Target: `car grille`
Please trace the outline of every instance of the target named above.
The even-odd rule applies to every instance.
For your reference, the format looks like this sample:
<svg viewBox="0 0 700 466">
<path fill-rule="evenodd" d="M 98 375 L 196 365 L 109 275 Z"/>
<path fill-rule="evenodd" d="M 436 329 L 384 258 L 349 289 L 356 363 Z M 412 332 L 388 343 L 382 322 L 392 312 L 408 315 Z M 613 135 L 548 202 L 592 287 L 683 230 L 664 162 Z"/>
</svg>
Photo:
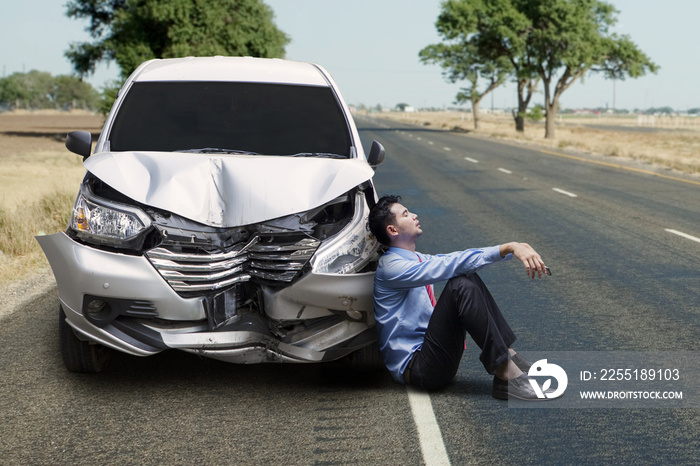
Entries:
<svg viewBox="0 0 700 466">
<path fill-rule="evenodd" d="M 247 244 L 239 243 L 226 251 L 208 252 L 203 250 L 191 252 L 179 246 L 168 246 L 151 249 L 146 253 L 146 257 L 175 291 L 182 293 L 199 292 L 203 294 L 210 291 L 220 290 L 255 278 L 278 284 L 285 284 L 294 280 L 309 261 L 320 244 L 318 240 L 307 237 L 279 235 L 272 236 L 256 235 Z"/>
</svg>

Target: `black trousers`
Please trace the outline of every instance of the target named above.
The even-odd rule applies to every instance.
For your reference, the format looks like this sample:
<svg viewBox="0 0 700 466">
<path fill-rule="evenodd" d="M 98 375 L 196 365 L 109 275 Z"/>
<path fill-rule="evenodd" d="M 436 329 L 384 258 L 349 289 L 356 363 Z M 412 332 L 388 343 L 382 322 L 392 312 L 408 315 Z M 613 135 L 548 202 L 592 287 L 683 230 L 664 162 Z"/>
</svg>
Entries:
<svg viewBox="0 0 700 466">
<path fill-rule="evenodd" d="M 425 389 L 438 389 L 448 384 L 455 378 L 464 349 L 467 332 L 481 350 L 480 359 L 486 370 L 491 374 L 509 358 L 508 348 L 512 345 L 516 338 L 486 286 L 477 273 L 452 278 L 449 280 L 439 299 L 429 322 L 421 350 L 415 353 L 409 366 L 410 372 L 408 376 L 410 384 Z"/>
</svg>

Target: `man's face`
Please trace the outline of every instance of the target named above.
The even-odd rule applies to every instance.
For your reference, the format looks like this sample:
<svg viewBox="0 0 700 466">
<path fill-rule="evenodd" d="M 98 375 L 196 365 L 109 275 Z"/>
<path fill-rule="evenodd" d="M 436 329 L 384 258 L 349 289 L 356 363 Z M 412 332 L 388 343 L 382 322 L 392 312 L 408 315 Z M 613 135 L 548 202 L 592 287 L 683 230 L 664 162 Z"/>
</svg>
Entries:
<svg viewBox="0 0 700 466">
<path fill-rule="evenodd" d="M 396 203 L 391 206 L 390 210 L 396 219 L 387 226 L 387 231 L 392 239 L 392 243 L 407 241 L 414 242 L 422 234 L 422 230 L 416 214 L 409 212 L 407 208 L 399 203 Z"/>
</svg>

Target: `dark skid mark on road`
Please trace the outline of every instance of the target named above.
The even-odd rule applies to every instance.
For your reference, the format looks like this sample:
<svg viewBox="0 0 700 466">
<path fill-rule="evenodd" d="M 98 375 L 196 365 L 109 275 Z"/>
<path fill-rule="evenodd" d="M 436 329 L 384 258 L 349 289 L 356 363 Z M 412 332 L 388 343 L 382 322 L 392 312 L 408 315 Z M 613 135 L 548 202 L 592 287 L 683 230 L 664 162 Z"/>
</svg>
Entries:
<svg viewBox="0 0 700 466">
<path fill-rule="evenodd" d="M 350 464 L 361 464 L 360 458 L 349 459 L 368 449 L 361 446 L 358 451 L 358 445 L 366 445 L 371 444 L 372 440 L 369 435 L 359 435 L 354 426 L 365 424 L 366 419 L 367 405 L 350 406 L 344 405 L 338 406 L 338 400 L 343 398 L 343 389 L 325 393 L 336 396 L 329 397 L 323 396 L 316 399 L 317 406 L 315 410 L 316 414 L 313 424 L 312 430 L 317 433 L 312 450 L 314 464 L 319 465 Z M 369 459 L 364 455 L 358 455 L 365 457 L 363 463 Z"/>
<path fill-rule="evenodd" d="M 536 191 L 539 189 L 533 188 L 482 188 L 478 189 L 472 189 L 472 192 L 479 193 L 496 193 L 503 192 L 501 193 L 514 192 L 519 192 Z"/>
</svg>

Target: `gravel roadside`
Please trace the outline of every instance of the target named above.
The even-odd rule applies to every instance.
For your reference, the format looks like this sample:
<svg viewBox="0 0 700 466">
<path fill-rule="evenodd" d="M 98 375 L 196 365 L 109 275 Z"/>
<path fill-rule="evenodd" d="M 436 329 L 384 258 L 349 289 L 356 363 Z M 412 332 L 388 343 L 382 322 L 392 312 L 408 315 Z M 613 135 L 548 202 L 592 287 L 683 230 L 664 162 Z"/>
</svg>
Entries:
<svg viewBox="0 0 700 466">
<path fill-rule="evenodd" d="M 8 285 L 0 286 L 0 320 L 16 311 L 15 310 L 21 309 L 32 300 L 56 286 L 55 280 L 51 270 L 48 266 L 35 271 L 26 278 Z"/>
</svg>

